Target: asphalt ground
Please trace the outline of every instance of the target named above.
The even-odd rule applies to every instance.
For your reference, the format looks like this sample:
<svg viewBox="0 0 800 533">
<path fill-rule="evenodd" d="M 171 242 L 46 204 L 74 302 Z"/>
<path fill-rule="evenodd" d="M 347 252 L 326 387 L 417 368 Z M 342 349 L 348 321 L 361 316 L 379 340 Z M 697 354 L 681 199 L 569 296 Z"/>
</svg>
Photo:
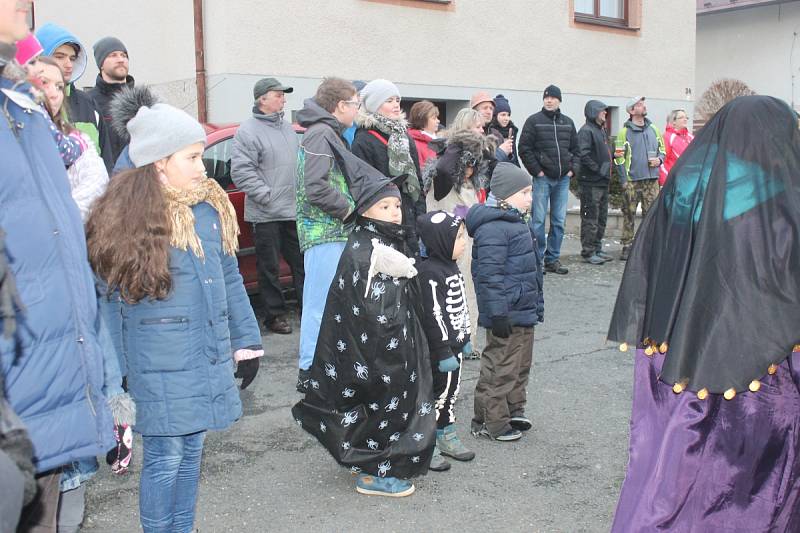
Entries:
<svg viewBox="0 0 800 533">
<path fill-rule="evenodd" d="M 567 276 L 550 274 L 545 277 L 545 323 L 536 327 L 533 366 L 528 392 L 528 413 L 534 426 L 521 440 L 507 444 L 474 438 L 468 431 L 479 361 L 466 361 L 457 424 L 463 441 L 476 452 L 476 459 L 467 463 L 454 462 L 450 472 L 431 473 L 415 480 L 416 494 L 400 499 L 358 495 L 354 488 L 354 476 L 334 462 L 325 449 L 295 424 L 289 410 L 300 397 L 295 391 L 299 321 L 293 318 L 294 335 L 264 335 L 265 354 L 257 380 L 242 395 L 245 416 L 227 431 L 207 434 L 195 526 L 202 532 L 281 532 L 285 531 L 356 532 L 502 531 L 507 532 L 596 532 L 609 531 L 626 463 L 633 363 L 632 352 L 623 353 L 604 339 L 624 264 L 617 260 L 598 267 L 581 262 L 577 237 L 567 235 L 562 250 L 562 263 L 571 270 Z M 105 465 L 88 486 L 84 532 L 138 532 L 138 486 L 142 441 L 136 437 L 132 473 L 113 477 Z M 620 246 L 613 242 L 607 249 L 616 256 Z"/>
</svg>

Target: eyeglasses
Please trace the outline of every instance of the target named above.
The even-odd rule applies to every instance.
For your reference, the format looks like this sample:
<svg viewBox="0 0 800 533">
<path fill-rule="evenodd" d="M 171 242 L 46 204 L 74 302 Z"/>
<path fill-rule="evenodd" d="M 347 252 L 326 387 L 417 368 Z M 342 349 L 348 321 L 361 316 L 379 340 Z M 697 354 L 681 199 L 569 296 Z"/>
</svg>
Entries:
<svg viewBox="0 0 800 533">
<path fill-rule="evenodd" d="M 354 100 L 346 100 L 341 102 L 347 105 L 352 105 L 358 107 L 361 105 L 361 102 L 357 100 L 353 101 Z"/>
</svg>

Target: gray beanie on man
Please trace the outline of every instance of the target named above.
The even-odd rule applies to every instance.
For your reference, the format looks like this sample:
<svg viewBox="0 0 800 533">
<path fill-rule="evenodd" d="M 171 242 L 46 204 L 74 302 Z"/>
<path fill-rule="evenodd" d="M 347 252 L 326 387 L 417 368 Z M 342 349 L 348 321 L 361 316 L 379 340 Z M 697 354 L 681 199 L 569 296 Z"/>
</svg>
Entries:
<svg viewBox="0 0 800 533">
<path fill-rule="evenodd" d="M 127 56 L 128 52 L 127 49 L 120 39 L 108 36 L 101 39 L 94 44 L 93 49 L 94 55 L 98 69 L 101 69 L 103 62 L 107 56 L 116 51 L 123 51 Z"/>
<path fill-rule="evenodd" d="M 396 85 L 390 81 L 383 79 L 376 79 L 366 84 L 360 92 L 362 103 L 365 110 L 369 113 L 376 113 L 383 103 L 390 98 L 394 96 L 400 96 L 400 92 Z"/>
<path fill-rule="evenodd" d="M 137 168 L 141 167 L 167 157 L 190 145 L 198 143 L 206 144 L 206 134 L 204 129 L 198 121 L 185 112 L 167 104 L 158 103 L 150 107 L 144 106 L 139 109 L 135 117 L 127 123 L 127 128 L 130 134 L 129 157 Z"/>
<path fill-rule="evenodd" d="M 501 162 L 495 166 L 490 183 L 491 193 L 498 199 L 504 200 L 525 188 L 531 186 L 533 182 L 531 176 L 524 170 L 511 163 Z"/>
</svg>

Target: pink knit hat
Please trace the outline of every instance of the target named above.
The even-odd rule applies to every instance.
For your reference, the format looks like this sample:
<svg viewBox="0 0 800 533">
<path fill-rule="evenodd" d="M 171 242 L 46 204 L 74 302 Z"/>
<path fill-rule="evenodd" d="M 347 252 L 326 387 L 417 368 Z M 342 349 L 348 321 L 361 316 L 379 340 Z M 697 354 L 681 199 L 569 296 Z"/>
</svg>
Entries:
<svg viewBox="0 0 800 533">
<path fill-rule="evenodd" d="M 31 60 L 39 56 L 43 51 L 43 47 L 33 33 L 30 33 L 27 37 L 21 40 L 16 43 L 17 50 L 15 58 L 19 64 L 23 66 Z"/>
</svg>

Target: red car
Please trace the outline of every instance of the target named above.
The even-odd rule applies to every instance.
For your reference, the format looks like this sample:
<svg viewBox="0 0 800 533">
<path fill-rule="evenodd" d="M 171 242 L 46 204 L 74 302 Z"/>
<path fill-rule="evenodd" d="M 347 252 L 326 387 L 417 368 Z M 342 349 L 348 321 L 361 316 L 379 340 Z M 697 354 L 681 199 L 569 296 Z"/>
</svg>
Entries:
<svg viewBox="0 0 800 533">
<path fill-rule="evenodd" d="M 229 198 L 235 208 L 240 229 L 238 258 L 240 270 L 248 293 L 258 293 L 258 275 L 256 265 L 256 259 L 251 224 L 244 221 L 244 207 L 245 193 L 237 189 L 231 178 L 231 157 L 233 138 L 239 124 L 220 125 L 212 124 L 204 124 L 207 137 L 206 147 L 203 156 L 203 160 L 209 177 L 215 179 L 228 193 Z M 285 290 L 292 288 L 292 278 L 291 271 L 287 263 L 281 257 L 279 274 L 281 283 Z M 305 129 L 294 123 L 293 128 L 298 135 L 302 135 Z"/>
</svg>

